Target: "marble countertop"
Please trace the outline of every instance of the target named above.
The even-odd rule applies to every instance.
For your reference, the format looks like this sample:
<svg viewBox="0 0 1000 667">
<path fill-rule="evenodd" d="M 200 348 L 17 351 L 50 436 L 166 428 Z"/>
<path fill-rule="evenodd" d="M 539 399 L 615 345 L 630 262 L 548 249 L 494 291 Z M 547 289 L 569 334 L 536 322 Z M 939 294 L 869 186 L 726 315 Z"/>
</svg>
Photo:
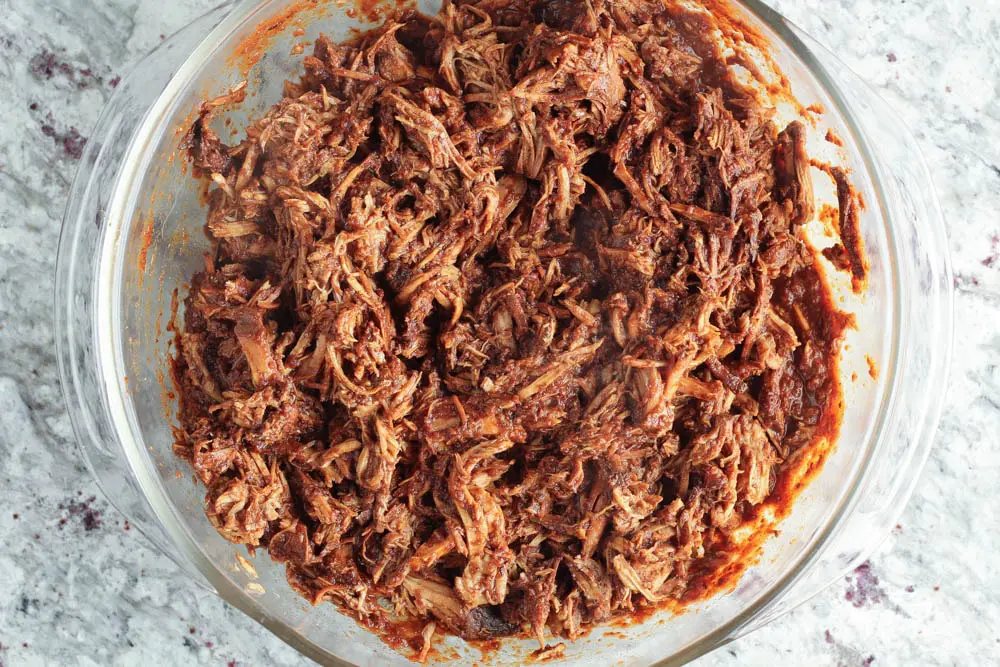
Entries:
<svg viewBox="0 0 1000 667">
<path fill-rule="evenodd" d="M 0 97 L 4 111 L 0 135 L 0 503 L 0 665 L 301 665 L 307 661 L 240 613 L 185 580 L 171 561 L 150 546 L 102 497 L 79 456 L 59 390 L 51 321 L 52 271 L 63 205 L 85 138 L 122 72 L 156 43 L 218 0 L 0 0 Z M 1000 652 L 1000 567 L 997 510 L 1000 499 L 1000 218 L 1000 4 L 992 0 L 771 0 L 773 6 L 827 45 L 893 103 L 916 134 L 933 172 L 947 221 L 956 273 L 956 355 L 950 384 L 940 388 L 945 410 L 937 443 L 915 495 L 897 527 L 865 567 L 786 617 L 697 661 L 697 665 L 977 665 L 994 663 Z M 869 595 L 852 595 L 862 585 Z"/>
</svg>

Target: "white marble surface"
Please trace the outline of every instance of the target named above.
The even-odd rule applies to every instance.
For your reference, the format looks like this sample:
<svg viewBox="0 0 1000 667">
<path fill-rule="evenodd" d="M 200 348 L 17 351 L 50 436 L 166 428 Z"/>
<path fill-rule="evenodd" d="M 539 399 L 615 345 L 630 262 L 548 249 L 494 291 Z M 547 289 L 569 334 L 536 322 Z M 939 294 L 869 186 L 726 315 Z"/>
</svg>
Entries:
<svg viewBox="0 0 1000 667">
<path fill-rule="evenodd" d="M 203 595 L 104 502 L 78 455 L 59 392 L 50 318 L 53 262 L 62 209 L 80 145 L 110 93 L 115 76 L 160 39 L 212 5 L 217 0 L 0 0 L 0 361 L 0 665 L 299 665 L 306 661 L 225 603 Z M 940 390 L 946 408 L 936 447 L 914 497 L 898 527 L 869 562 L 877 587 L 862 605 L 846 598 L 857 582 L 846 579 L 785 618 L 698 661 L 698 665 L 986 665 L 1000 661 L 1000 563 L 997 524 L 1000 422 L 1000 257 L 1000 4 L 994 0 L 772 0 L 775 6 L 828 46 L 900 108 L 930 161 L 946 216 L 957 275 L 957 352 L 951 382 Z"/>
</svg>

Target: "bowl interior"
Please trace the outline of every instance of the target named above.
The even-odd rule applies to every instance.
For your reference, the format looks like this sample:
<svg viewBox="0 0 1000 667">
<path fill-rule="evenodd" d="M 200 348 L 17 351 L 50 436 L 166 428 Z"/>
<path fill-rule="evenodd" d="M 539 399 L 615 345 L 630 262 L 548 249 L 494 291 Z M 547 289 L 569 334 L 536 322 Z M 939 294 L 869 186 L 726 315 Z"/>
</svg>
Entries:
<svg viewBox="0 0 1000 667">
<path fill-rule="evenodd" d="M 178 546 L 224 595 L 315 655 L 360 664 L 408 664 L 407 660 L 328 604 L 314 608 L 287 586 L 283 569 L 262 553 L 255 558 L 217 535 L 201 509 L 205 490 L 193 480 L 192 471 L 172 454 L 175 402 L 168 374 L 171 334 L 168 330 L 175 293 L 183 302 L 187 281 L 203 265 L 205 212 L 179 143 L 200 102 L 225 92 L 245 78 L 246 59 L 232 57 L 264 19 L 276 17 L 266 35 L 255 38 L 262 55 L 249 72 L 247 101 L 218 118 L 220 136 L 233 137 L 280 98 L 283 80 L 297 76 L 302 55 L 292 54 L 296 44 L 307 43 L 322 33 L 336 39 L 349 38 L 352 29 L 372 27 L 333 2 L 294 13 L 300 1 L 246 2 L 216 29 L 181 69 L 145 121 L 119 177 L 108 222 L 110 227 L 99 261 L 99 311 L 111 314 L 101 319 L 102 369 L 109 395 L 122 403 L 117 429 L 136 473 L 151 481 L 149 500 Z M 656 614 L 637 626 L 597 630 L 567 647 L 563 660 L 584 664 L 650 664 L 722 639 L 791 581 L 837 518 L 861 472 L 877 435 L 896 337 L 897 282 L 892 235 L 879 207 L 876 186 L 865 164 L 863 138 L 836 110 L 838 106 L 800 57 L 753 13 L 735 5 L 733 10 L 771 42 L 771 54 L 803 106 L 820 105 L 827 112 L 813 117 L 808 142 L 812 156 L 850 169 L 854 184 L 869 205 L 862 213 L 862 230 L 871 265 L 869 289 L 861 298 L 851 292 L 848 281 L 827 271 L 841 309 L 855 315 L 859 327 L 848 333 L 840 370 L 847 405 L 840 437 L 821 470 L 768 541 L 759 560 L 729 593 L 698 604 L 682 615 Z M 506 641 L 500 651 L 487 656 L 454 639 L 441 652 L 469 661 L 522 662 L 538 645 L 532 641 Z M 827 176 L 814 172 L 818 203 L 836 205 L 836 194 Z M 808 231 L 820 247 L 831 243 L 817 220 Z M 779 104 L 779 116 L 788 122 L 798 114 L 793 105 Z M 831 129 L 844 141 L 840 148 L 824 139 Z M 437 3 L 421 2 L 421 10 L 434 12 Z M 884 372 L 870 376 L 868 359 Z M 251 569 L 241 564 L 237 552 L 254 565 Z"/>
</svg>

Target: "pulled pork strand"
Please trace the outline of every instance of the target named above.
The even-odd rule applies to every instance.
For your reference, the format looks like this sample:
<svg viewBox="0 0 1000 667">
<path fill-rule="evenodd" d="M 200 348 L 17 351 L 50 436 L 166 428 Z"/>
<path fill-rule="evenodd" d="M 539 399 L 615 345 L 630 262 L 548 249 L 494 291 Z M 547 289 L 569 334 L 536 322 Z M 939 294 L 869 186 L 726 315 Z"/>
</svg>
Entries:
<svg viewBox="0 0 1000 667">
<path fill-rule="evenodd" d="M 689 595 L 708 574 L 730 538 L 772 494 L 786 461 L 821 437 L 839 395 L 834 363 L 841 329 L 801 226 L 814 216 L 813 191 L 800 123 L 779 132 L 768 109 L 735 80 L 683 13 L 658 1 L 452 0 L 433 18 L 405 14 L 346 44 L 318 38 L 300 81 L 287 83 L 285 97 L 228 147 L 208 128 L 217 104 L 206 105 L 188 140 L 197 171 L 213 181 L 206 228 L 213 245 L 207 268 L 192 280 L 173 372 L 182 403 L 175 453 L 189 461 L 207 489 L 206 513 L 222 535 L 285 564 L 290 585 L 312 602 L 330 601 L 375 628 L 400 620 L 418 621 L 417 646 L 425 656 L 435 631 L 475 639 L 523 634 L 575 638 L 591 626 Z"/>
</svg>

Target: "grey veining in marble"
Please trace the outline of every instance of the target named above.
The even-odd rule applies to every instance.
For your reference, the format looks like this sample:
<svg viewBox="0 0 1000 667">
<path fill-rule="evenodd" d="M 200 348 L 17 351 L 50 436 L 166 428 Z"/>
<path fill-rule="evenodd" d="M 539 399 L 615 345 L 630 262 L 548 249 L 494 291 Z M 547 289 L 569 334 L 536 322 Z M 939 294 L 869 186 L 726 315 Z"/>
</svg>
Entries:
<svg viewBox="0 0 1000 667">
<path fill-rule="evenodd" d="M 51 325 L 52 271 L 62 209 L 81 145 L 120 73 L 159 40 L 214 4 L 216 0 L 0 0 L 0 317 L 0 647 L 0 665 L 296 665 L 306 663 L 289 648 L 223 602 L 204 595 L 103 501 L 78 455 L 59 391 Z M 1000 648 L 1000 544 L 997 527 L 1000 486 L 1000 133 L 1000 4 L 992 0 L 771 0 L 773 5 L 833 50 L 895 105 L 918 137 L 931 168 L 945 212 L 957 276 L 956 355 L 951 382 L 939 391 L 946 406 L 936 448 L 901 523 L 865 567 L 786 617 L 698 661 L 698 665 L 997 665 Z"/>
</svg>

